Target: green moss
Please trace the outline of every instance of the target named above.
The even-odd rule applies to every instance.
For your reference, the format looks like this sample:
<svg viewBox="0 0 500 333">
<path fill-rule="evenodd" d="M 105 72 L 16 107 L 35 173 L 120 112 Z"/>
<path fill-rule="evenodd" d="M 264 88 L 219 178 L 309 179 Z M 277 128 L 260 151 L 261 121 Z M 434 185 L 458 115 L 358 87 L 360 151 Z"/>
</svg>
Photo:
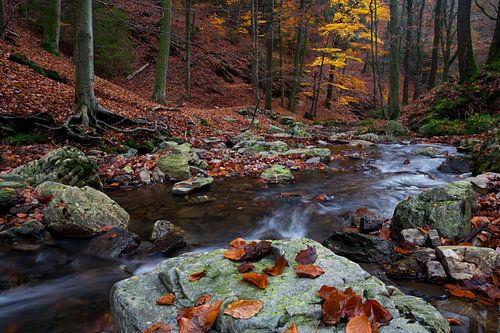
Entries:
<svg viewBox="0 0 500 333">
<path fill-rule="evenodd" d="M 138 142 L 132 139 L 128 139 L 125 143 L 126 146 L 137 149 L 138 153 L 138 154 L 142 155 L 150 153 L 155 149 L 155 145 L 151 142 L 147 141 L 144 141 Z"/>
<path fill-rule="evenodd" d="M 444 119 L 443 120 L 439 119 L 429 119 L 420 127 L 419 132 L 423 135 L 427 137 L 435 136 L 450 135 L 463 134 L 463 125 L 461 121 L 455 120 L 452 121 Z"/>
<path fill-rule="evenodd" d="M 63 77 L 57 72 L 49 69 L 43 68 L 34 62 L 28 59 L 24 54 L 20 53 L 15 53 L 10 55 L 8 59 L 19 64 L 27 66 L 34 70 L 36 72 L 48 78 L 61 83 L 67 83 L 67 79 Z"/>
<path fill-rule="evenodd" d="M 488 114 L 483 115 L 473 115 L 468 117 L 465 121 L 464 130 L 464 134 L 474 134 L 483 133 L 487 131 L 491 130 L 499 126 L 500 122 L 500 117 L 494 117 Z"/>
<path fill-rule="evenodd" d="M 407 136 L 409 133 L 409 131 L 405 126 L 398 122 L 393 120 L 389 120 L 386 125 L 385 132 L 387 135 L 396 136 Z"/>
<path fill-rule="evenodd" d="M 377 134 L 384 134 L 384 129 L 380 128 L 375 125 L 375 119 L 373 118 L 366 118 L 362 120 L 358 123 L 357 135 L 358 134 L 374 133 Z"/>
<path fill-rule="evenodd" d="M 203 118 L 200 118 L 200 124 L 203 126 L 207 126 L 207 127 L 211 126 L 210 122 L 207 120 Z"/>
<path fill-rule="evenodd" d="M 45 135 L 39 133 L 32 132 L 28 133 L 18 133 L 1 138 L 1 142 L 6 143 L 10 145 L 17 146 L 23 146 L 33 144 L 41 144 L 46 143 L 48 139 Z"/>
<path fill-rule="evenodd" d="M 440 118 L 455 119 L 460 117 L 461 113 L 458 109 L 466 105 L 469 101 L 468 97 L 461 96 L 455 99 L 451 100 L 447 98 L 439 98 L 429 110 L 430 118 Z"/>
</svg>

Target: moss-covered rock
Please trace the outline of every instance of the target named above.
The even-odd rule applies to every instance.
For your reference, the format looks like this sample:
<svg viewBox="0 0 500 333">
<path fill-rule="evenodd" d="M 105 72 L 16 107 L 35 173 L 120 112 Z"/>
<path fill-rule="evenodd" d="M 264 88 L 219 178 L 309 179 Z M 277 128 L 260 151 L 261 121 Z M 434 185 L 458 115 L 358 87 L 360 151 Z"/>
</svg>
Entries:
<svg viewBox="0 0 500 333">
<path fill-rule="evenodd" d="M 80 187 L 88 185 L 98 189 L 102 188 L 102 184 L 98 175 L 96 165 L 81 151 L 75 147 L 67 146 L 50 152 L 40 159 L 15 168 L 11 173 L 20 177 L 28 181 L 35 186 L 46 181 L 53 181 L 67 185 Z"/>
<path fill-rule="evenodd" d="M 400 327 L 402 332 L 424 332 L 445 333 L 450 331 L 448 323 L 433 307 L 422 300 L 414 297 L 409 298 L 386 287 L 380 280 L 364 271 L 359 265 L 335 254 L 318 243 L 308 239 L 272 241 L 273 255 L 269 255 L 255 263 L 255 272 L 260 272 L 263 268 L 273 266 L 275 262 L 274 255 L 284 255 L 288 263 L 282 275 L 268 277 L 268 286 L 264 289 L 260 289 L 242 280 L 236 268 L 240 263 L 223 258 L 224 250 L 198 253 L 189 253 L 163 261 L 152 272 L 127 279 L 114 284 L 111 295 L 111 305 L 116 332 L 138 333 L 143 331 L 154 322 L 165 322 L 171 325 L 174 331 L 178 328 L 175 318 L 181 308 L 193 306 L 201 295 L 206 294 L 213 295 L 213 301 L 223 301 L 223 306 L 215 324 L 211 329 L 215 332 L 281 332 L 293 323 L 297 325 L 300 332 L 344 332 L 345 321 L 333 326 L 317 326 L 322 314 L 318 291 L 322 285 L 329 285 L 342 290 L 349 287 L 366 299 L 376 299 L 388 309 L 394 318 L 388 327 Z M 326 272 L 315 279 L 299 278 L 294 271 L 296 253 L 312 245 L 317 251 L 316 263 Z M 238 319 L 222 314 L 230 302 L 242 299 L 256 299 L 263 302 L 263 308 L 257 315 L 245 320 Z M 175 293 L 175 304 L 167 307 L 155 304 L 155 299 L 169 292 Z M 206 275 L 198 281 L 189 281 L 189 275 L 206 270 Z M 416 318 L 419 324 L 413 324 Z"/>
<path fill-rule="evenodd" d="M 294 178 L 290 169 L 286 167 L 279 165 L 274 165 L 269 168 L 265 170 L 261 173 L 261 178 L 267 182 L 270 183 L 284 183 L 289 182 L 294 179 Z"/>
<path fill-rule="evenodd" d="M 494 129 L 489 135 L 478 151 L 473 153 L 473 173 L 478 174 L 490 171 L 491 172 L 500 172 L 500 129 Z"/>
<path fill-rule="evenodd" d="M 84 237 L 93 235 L 101 232 L 107 228 L 112 227 L 118 227 L 126 229 L 129 221 L 129 214 L 114 201 L 103 193 L 93 188 L 86 186 L 82 188 L 70 186 L 48 181 L 40 184 L 37 188 L 43 196 L 51 197 L 52 199 L 43 212 L 45 222 L 49 231 L 59 235 L 70 237 Z"/>
<path fill-rule="evenodd" d="M 402 136 L 406 136 L 409 134 L 409 130 L 402 124 L 399 122 L 393 120 L 389 120 L 386 125 L 385 130 L 385 134 L 388 135 L 397 137 Z"/>
<path fill-rule="evenodd" d="M 331 159 L 331 151 L 327 148 L 294 148 L 296 149 L 291 149 L 283 153 L 283 155 L 303 155 L 309 158 L 318 157 L 319 157 L 321 162 L 324 163 L 329 163 Z"/>
<path fill-rule="evenodd" d="M 270 142 L 263 141 L 247 140 L 243 140 L 233 147 L 237 150 L 242 148 L 249 152 L 256 153 L 272 151 L 277 152 L 284 152 L 288 150 L 289 146 L 285 142 L 279 141 L 268 141 Z"/>
<path fill-rule="evenodd" d="M 289 127 L 286 132 L 291 135 L 295 137 L 304 138 L 309 138 L 313 136 L 308 132 L 308 127 L 304 124 L 300 122 L 296 122 L 289 126 Z"/>
<path fill-rule="evenodd" d="M 182 151 L 178 150 L 174 150 L 161 157 L 157 162 L 157 172 L 162 174 L 161 176 L 169 180 L 185 180 L 191 177 L 191 174 L 189 166 L 189 160 Z"/>
</svg>

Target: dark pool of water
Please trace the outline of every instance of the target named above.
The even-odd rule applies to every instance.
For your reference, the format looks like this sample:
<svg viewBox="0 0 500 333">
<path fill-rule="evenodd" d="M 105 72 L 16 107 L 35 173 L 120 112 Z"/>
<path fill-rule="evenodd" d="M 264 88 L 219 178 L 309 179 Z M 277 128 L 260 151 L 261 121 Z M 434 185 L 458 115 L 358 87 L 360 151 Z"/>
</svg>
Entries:
<svg viewBox="0 0 500 333">
<path fill-rule="evenodd" d="M 321 242 L 334 231 L 342 229 L 356 208 L 365 207 L 381 215 L 390 217 L 397 202 L 430 187 L 454 180 L 455 176 L 438 173 L 436 169 L 443 159 L 416 155 L 415 151 L 423 146 L 415 145 L 383 145 L 362 150 L 366 157 L 360 160 L 333 162 L 327 170 L 297 173 L 292 184 L 267 186 L 251 178 L 218 178 L 210 191 L 189 198 L 173 197 L 167 184 L 130 190 L 115 191 L 107 193 L 131 214 L 129 229 L 147 237 L 156 219 L 167 219 L 180 226 L 187 232 L 188 250 L 198 251 L 222 246 L 235 237 L 243 237 L 248 239 L 309 237 Z M 123 261 L 104 260 L 84 255 L 85 241 L 60 241 L 31 250 L 14 250 L 0 254 L 0 285 L 21 284 L 19 287 L 0 293 L 0 332 L 99 332 L 110 328 L 108 294 L 113 283 L 128 276 L 120 265 L 126 265 L 131 272 L 138 273 L 148 271 L 162 258 L 154 257 L 128 259 Z M 426 297 L 447 316 L 459 317 L 466 325 L 454 329 L 455 332 L 492 332 L 498 329 L 498 310 L 478 306 L 471 302 L 443 297 L 444 291 L 441 287 L 420 283 L 395 281 L 404 291 Z M 355 148 L 337 147 L 334 149 L 347 154 L 360 150 Z M 327 195 L 330 199 L 320 203 L 313 199 L 318 194 Z M 440 147 L 452 153 L 456 153 L 453 147 Z M 284 193 L 301 195 L 284 198 Z"/>
</svg>

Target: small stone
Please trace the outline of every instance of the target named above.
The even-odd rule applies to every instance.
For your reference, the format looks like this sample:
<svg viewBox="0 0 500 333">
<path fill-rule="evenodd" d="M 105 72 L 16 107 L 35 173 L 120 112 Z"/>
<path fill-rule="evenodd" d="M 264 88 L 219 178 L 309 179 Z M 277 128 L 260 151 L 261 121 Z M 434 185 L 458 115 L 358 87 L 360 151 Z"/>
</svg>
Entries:
<svg viewBox="0 0 500 333">
<path fill-rule="evenodd" d="M 185 234 L 184 230 L 177 226 L 166 220 L 157 220 L 154 224 L 152 233 L 150 239 L 153 243 L 153 245 L 149 251 L 151 253 L 164 253 L 183 247 L 186 243 L 184 238 Z"/>
<path fill-rule="evenodd" d="M 446 273 L 442 265 L 439 261 L 429 261 L 425 263 L 427 270 L 427 276 L 429 280 L 442 281 L 446 279 L 447 277 Z"/>
<path fill-rule="evenodd" d="M 140 173 L 139 171 L 139 176 L 142 182 L 146 184 L 150 184 L 151 182 L 151 174 L 149 170 L 145 168 L 143 169 L 141 169 Z"/>
<path fill-rule="evenodd" d="M 134 171 L 132 167 L 128 165 L 126 166 L 125 166 L 122 170 L 128 174 L 132 174 Z"/>
<path fill-rule="evenodd" d="M 128 158 L 132 158 L 137 156 L 138 154 L 138 150 L 134 148 L 129 148 L 125 154 L 122 155 Z"/>
<path fill-rule="evenodd" d="M 191 179 L 174 184 L 172 190 L 172 194 L 177 195 L 185 195 L 203 190 L 207 189 L 213 184 L 214 180 L 212 177 L 196 177 Z"/>
<path fill-rule="evenodd" d="M 407 243 L 422 246 L 425 244 L 426 240 L 426 235 L 422 234 L 419 229 L 413 228 L 411 229 L 404 229 L 401 231 L 401 235 L 404 242 Z"/>
<path fill-rule="evenodd" d="M 435 229 L 431 229 L 428 233 L 428 237 L 431 245 L 433 248 L 437 247 L 441 245 L 441 242 L 439 234 L 437 230 Z"/>
<path fill-rule="evenodd" d="M 307 164 L 312 164 L 321 163 L 321 158 L 319 157 L 315 157 L 308 159 L 304 162 Z"/>
</svg>

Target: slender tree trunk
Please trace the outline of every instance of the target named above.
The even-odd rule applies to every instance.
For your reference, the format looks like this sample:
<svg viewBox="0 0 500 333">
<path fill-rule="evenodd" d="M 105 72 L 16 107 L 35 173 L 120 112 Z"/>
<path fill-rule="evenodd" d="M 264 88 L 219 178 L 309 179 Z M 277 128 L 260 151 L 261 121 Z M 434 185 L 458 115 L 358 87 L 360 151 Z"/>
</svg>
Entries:
<svg viewBox="0 0 500 333">
<path fill-rule="evenodd" d="M 496 20 L 493 38 L 489 49 L 488 58 L 486 64 L 494 68 L 498 71 L 500 70 L 500 1 L 497 1 L 497 7 L 496 5 L 497 11 Z"/>
<path fill-rule="evenodd" d="M 418 24 L 416 40 L 416 57 L 417 55 L 415 70 L 414 91 L 413 100 L 416 100 L 420 95 L 420 87 L 422 72 L 422 61 L 423 56 L 422 51 L 422 39 L 423 21 L 423 17 L 425 6 L 426 0 L 420 0 L 420 7 L 418 17 Z"/>
<path fill-rule="evenodd" d="M 318 103 L 319 97 L 321 93 L 321 87 L 323 75 L 324 66 L 324 62 L 326 54 L 324 51 L 322 54 L 321 63 L 319 69 L 319 71 L 317 83 L 315 79 L 315 84 L 313 96 L 313 101 L 311 109 L 311 114 L 313 118 L 316 117 L 317 113 Z M 330 40 L 330 33 L 327 37 L 325 44 L 325 48 L 328 47 Z"/>
<path fill-rule="evenodd" d="M 6 32 L 6 23 L 4 9 L 4 0 L 0 0 L 0 38 L 1 40 L 5 40 Z"/>
<path fill-rule="evenodd" d="M 280 85 L 281 89 L 280 100 L 280 105 L 281 107 L 285 107 L 285 78 L 284 59 L 284 55 L 283 34 L 282 26 L 281 13 L 278 21 L 279 37 L 279 56 L 280 78 Z"/>
<path fill-rule="evenodd" d="M 436 3 L 434 13 L 434 31 L 432 52 L 431 65 L 428 82 L 428 89 L 432 89 L 435 85 L 436 81 L 436 77 L 438 65 L 438 52 L 440 41 L 441 36 L 442 14 L 442 0 L 437 0 Z"/>
<path fill-rule="evenodd" d="M 266 49 L 266 69 L 265 92 L 265 110 L 272 110 L 272 96 L 273 74 L 273 52 L 274 30 L 273 25 L 274 19 L 274 12 L 273 14 L 274 6 L 274 0 L 268 0 L 269 4 L 267 12 L 268 13 L 267 24 Z"/>
<path fill-rule="evenodd" d="M 251 9 L 252 41 L 252 79 L 254 86 L 254 102 L 257 109 L 260 100 L 259 95 L 259 66 L 258 43 L 258 28 L 257 15 L 258 11 L 257 4 L 257 0 L 251 0 Z"/>
<path fill-rule="evenodd" d="M 332 105 L 333 97 L 333 86 L 335 77 L 334 70 L 335 72 L 335 68 L 334 66 L 330 66 L 329 75 L 328 79 L 326 97 L 325 102 L 325 106 L 330 110 Z"/>
<path fill-rule="evenodd" d="M 295 112 L 296 96 L 298 92 L 300 81 L 299 83 L 300 69 L 300 56 L 302 48 L 303 41 L 301 40 L 306 39 L 302 36 L 303 34 L 303 25 L 302 18 L 299 18 L 299 21 L 296 32 L 296 43 L 294 56 L 293 75 L 288 103 L 287 109 L 292 112 Z M 299 12 L 300 14 L 304 10 L 305 0 L 300 0 Z"/>
<path fill-rule="evenodd" d="M 59 54 L 60 27 L 61 13 L 61 0 L 49 0 L 44 14 L 45 16 L 43 20 L 43 34 L 42 47 L 47 51 L 54 54 Z"/>
<path fill-rule="evenodd" d="M 379 62 L 378 31 L 378 17 L 377 0 L 374 0 L 374 16 L 375 38 L 375 65 L 378 79 L 377 82 L 379 93 L 380 102 L 382 107 L 383 107 L 384 103 L 383 94 L 383 90 L 382 86 L 380 69 Z"/>
<path fill-rule="evenodd" d="M 398 32 L 399 28 L 398 17 L 398 0 L 390 0 L 390 23 L 389 27 L 390 39 L 390 60 L 389 95 L 389 119 L 397 119 L 399 115 L 399 63 Z"/>
<path fill-rule="evenodd" d="M 473 80 L 478 73 L 478 69 L 474 57 L 472 42 L 470 21 L 471 5 L 471 0 L 459 0 L 458 4 L 457 27 L 457 37 L 458 59 L 460 79 L 460 82 L 467 82 Z"/>
<path fill-rule="evenodd" d="M 166 104 L 166 94 L 165 89 L 168 66 L 169 51 L 170 47 L 171 23 L 171 0 L 161 0 L 161 8 L 160 31 L 160 44 L 157 63 L 156 73 L 152 98 L 156 102 L 162 104 Z"/>
<path fill-rule="evenodd" d="M 407 0 L 407 21 L 406 42 L 404 62 L 404 72 L 405 74 L 403 84 L 403 99 L 402 104 L 407 105 L 409 101 L 409 84 L 411 76 L 410 61 L 410 55 L 412 51 L 413 45 L 412 41 L 413 29 L 413 0 Z"/>
<path fill-rule="evenodd" d="M 374 27 L 374 7 L 373 9 L 374 4 L 373 0 L 371 0 L 370 3 L 369 7 L 370 11 L 370 48 L 371 62 L 373 93 L 372 92 L 373 102 L 373 106 L 376 107 L 377 103 L 376 104 L 377 96 L 377 87 L 375 59 L 375 54 Z M 327 97 L 327 107 L 328 105 L 328 99 Z"/>
<path fill-rule="evenodd" d="M 191 46 L 191 0 L 185 0 L 185 94 L 186 100 L 191 100 L 191 50 L 190 52 Z"/>
<path fill-rule="evenodd" d="M 454 38 L 456 34 L 456 29 L 454 28 L 454 24 L 456 16 L 455 4 L 455 0 L 447 1 L 449 0 L 444 0 L 443 5 L 443 16 L 444 34 L 441 39 L 442 55 L 443 59 L 443 63 L 442 82 L 447 82 L 449 78 L 449 70 L 456 57 L 457 53 L 453 55 L 451 53 L 452 46 Z"/>
</svg>

